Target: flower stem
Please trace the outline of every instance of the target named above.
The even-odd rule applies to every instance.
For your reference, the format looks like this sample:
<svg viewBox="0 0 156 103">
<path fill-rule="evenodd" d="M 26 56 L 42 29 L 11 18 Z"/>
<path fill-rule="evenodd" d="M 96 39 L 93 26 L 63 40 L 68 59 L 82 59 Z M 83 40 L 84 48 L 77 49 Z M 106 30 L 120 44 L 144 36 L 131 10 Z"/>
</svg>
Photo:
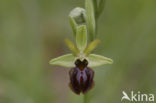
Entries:
<svg viewBox="0 0 156 103">
<path fill-rule="evenodd" d="M 83 103 L 89 103 L 88 95 L 86 94 L 84 94 L 83 101 Z"/>
</svg>

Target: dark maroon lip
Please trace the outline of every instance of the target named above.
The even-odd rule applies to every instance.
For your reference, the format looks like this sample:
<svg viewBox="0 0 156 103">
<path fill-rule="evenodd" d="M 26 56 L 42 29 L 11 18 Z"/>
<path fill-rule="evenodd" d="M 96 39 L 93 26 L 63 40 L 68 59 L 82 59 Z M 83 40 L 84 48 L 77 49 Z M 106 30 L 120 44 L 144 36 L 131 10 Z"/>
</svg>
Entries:
<svg viewBox="0 0 156 103">
<path fill-rule="evenodd" d="M 90 90 L 93 86 L 94 82 L 93 79 L 94 75 L 94 71 L 90 68 L 87 67 L 88 63 L 89 62 L 85 59 L 82 61 L 81 62 L 78 58 L 75 62 L 76 67 L 72 68 L 69 72 L 70 78 L 70 84 L 69 84 L 71 89 L 77 94 L 80 94 L 82 92 L 84 94 L 88 92 L 88 90 Z"/>
<path fill-rule="evenodd" d="M 88 62 L 85 58 L 82 62 L 80 59 L 77 59 L 75 62 L 75 66 L 81 70 L 82 72 L 84 68 L 85 70 L 86 66 L 87 68 Z"/>
</svg>

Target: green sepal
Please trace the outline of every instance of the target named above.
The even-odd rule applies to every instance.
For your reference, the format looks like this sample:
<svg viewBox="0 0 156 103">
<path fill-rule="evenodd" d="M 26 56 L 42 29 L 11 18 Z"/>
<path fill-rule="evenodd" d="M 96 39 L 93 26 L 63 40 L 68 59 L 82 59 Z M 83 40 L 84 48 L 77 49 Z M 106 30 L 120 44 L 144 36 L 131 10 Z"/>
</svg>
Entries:
<svg viewBox="0 0 156 103">
<path fill-rule="evenodd" d="M 79 51 L 72 41 L 68 40 L 70 39 L 65 39 L 65 43 L 67 46 L 72 52 L 74 56 L 77 56 L 79 53 Z"/>
<path fill-rule="evenodd" d="M 94 50 L 99 43 L 100 41 L 101 40 L 97 39 L 95 40 L 89 44 L 87 48 L 84 50 L 84 54 L 87 56 Z"/>
<path fill-rule="evenodd" d="M 87 58 L 88 60 L 88 64 L 89 62 L 88 67 L 97 67 L 102 66 L 106 64 L 112 64 L 113 62 L 113 60 L 109 58 L 99 55 L 94 54 L 90 54 Z"/>
<path fill-rule="evenodd" d="M 49 63 L 52 65 L 60 66 L 65 67 L 66 67 L 70 68 L 76 66 L 74 65 L 75 57 L 71 54 L 67 54 L 53 59 L 52 60 L 51 59 Z"/>
<path fill-rule="evenodd" d="M 81 25 L 77 27 L 76 38 L 76 42 L 77 48 L 81 51 L 79 52 L 83 52 L 87 45 L 87 30 L 86 25 Z"/>
</svg>

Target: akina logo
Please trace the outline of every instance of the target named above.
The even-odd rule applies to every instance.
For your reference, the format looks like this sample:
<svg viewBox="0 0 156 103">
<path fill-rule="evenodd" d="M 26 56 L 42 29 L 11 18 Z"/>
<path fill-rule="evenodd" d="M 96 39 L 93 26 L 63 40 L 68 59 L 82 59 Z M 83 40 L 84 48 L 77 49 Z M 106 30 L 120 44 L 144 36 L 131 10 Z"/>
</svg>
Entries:
<svg viewBox="0 0 156 103">
<path fill-rule="evenodd" d="M 154 94 L 146 94 L 142 93 L 139 91 L 136 93 L 133 92 L 135 91 L 130 91 L 132 92 L 128 95 L 125 91 L 122 91 L 123 97 L 122 96 L 121 101 L 128 100 L 128 101 L 132 101 L 133 103 L 133 101 L 137 102 L 138 100 L 138 102 L 142 101 L 146 102 L 145 101 L 149 102 L 153 102 L 154 100 Z"/>
</svg>

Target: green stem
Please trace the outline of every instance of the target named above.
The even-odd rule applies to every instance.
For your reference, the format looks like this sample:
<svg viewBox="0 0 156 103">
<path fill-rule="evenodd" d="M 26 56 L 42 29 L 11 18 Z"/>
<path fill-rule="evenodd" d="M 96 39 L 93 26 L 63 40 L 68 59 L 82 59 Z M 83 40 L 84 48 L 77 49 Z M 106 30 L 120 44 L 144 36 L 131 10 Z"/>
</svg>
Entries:
<svg viewBox="0 0 156 103">
<path fill-rule="evenodd" d="M 97 32 L 98 26 L 97 28 L 98 24 L 98 19 L 102 12 L 104 8 L 105 0 L 100 0 L 100 2 L 99 4 L 97 0 L 92 0 L 93 6 L 94 6 L 93 11 L 90 11 L 94 14 L 95 26 L 95 32 L 94 33 L 92 32 L 94 34 L 95 33 L 95 35 L 94 36 L 90 36 L 90 40 L 92 41 L 96 38 L 97 34 Z M 88 94 L 84 94 L 83 101 L 83 103 L 89 103 L 90 102 L 88 96 Z M 89 2 L 86 0 L 87 3 L 86 4 Z M 91 10 L 93 9 L 88 9 Z M 90 23 L 89 22 L 89 24 L 90 24 Z M 90 32 L 91 32 L 91 31 L 90 30 Z"/>
<path fill-rule="evenodd" d="M 84 94 L 83 101 L 83 103 L 89 103 L 88 95 L 86 94 Z"/>
</svg>

